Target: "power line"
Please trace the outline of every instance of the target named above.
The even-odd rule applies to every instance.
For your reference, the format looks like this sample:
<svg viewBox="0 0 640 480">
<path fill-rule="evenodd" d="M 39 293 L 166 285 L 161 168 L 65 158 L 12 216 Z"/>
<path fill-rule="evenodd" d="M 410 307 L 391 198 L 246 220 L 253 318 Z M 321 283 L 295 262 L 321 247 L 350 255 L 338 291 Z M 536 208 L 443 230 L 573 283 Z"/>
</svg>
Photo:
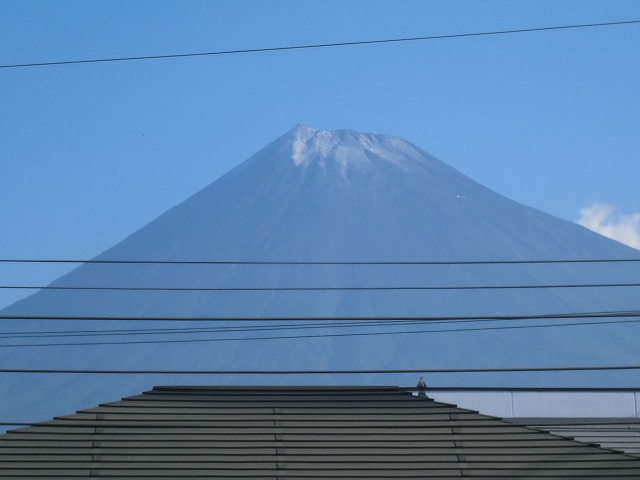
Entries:
<svg viewBox="0 0 640 480">
<path fill-rule="evenodd" d="M 28 373 L 43 374 L 88 374 L 149 375 L 306 375 L 381 374 L 405 374 L 412 373 L 435 374 L 472 373 L 514 373 L 539 372 L 589 371 L 640 370 L 640 365 L 625 365 L 621 366 L 594 366 L 550 367 L 495 368 L 472 368 L 438 369 L 429 368 L 417 369 L 400 369 L 324 370 L 183 370 L 138 369 L 140 370 L 118 369 L 14 369 L 2 368 L 0 373 L 19 373 L 24 374 Z"/>
<path fill-rule="evenodd" d="M 372 322 L 310 323 L 306 322 L 293 325 L 289 324 L 262 325 L 242 327 L 221 327 L 209 328 L 205 327 L 181 328 L 116 329 L 102 330 L 84 330 L 50 331 L 6 332 L 0 332 L 0 339 L 29 338 L 89 337 L 114 336 L 183 334 L 206 333 L 246 332 L 265 331 L 292 330 L 299 330 L 323 328 L 351 328 L 373 326 L 384 326 L 414 324 L 424 322 L 402 321 L 382 321 L 380 322 Z M 429 322 L 432 323 L 449 323 L 453 321 Z"/>
<path fill-rule="evenodd" d="M 389 321 L 377 321 L 345 322 L 335 323 L 331 322 L 319 323 L 306 322 L 293 324 L 265 324 L 243 327 L 203 327 L 169 328 L 121 329 L 81 330 L 49 331 L 7 332 L 0 332 L 0 339 L 31 338 L 97 337 L 106 336 L 164 335 L 175 334 L 245 332 L 291 330 L 300 330 L 325 328 L 357 328 L 375 326 L 387 326 L 429 324 L 470 323 L 478 323 L 495 322 L 504 320 L 447 320 L 433 321 L 391 320 Z"/>
<path fill-rule="evenodd" d="M 548 319 L 611 318 L 635 316 L 640 316 L 640 310 L 627 310 L 623 311 L 583 312 L 531 314 L 497 315 L 460 315 L 456 316 L 446 315 L 417 316 L 399 315 L 395 316 L 389 315 L 380 315 L 360 316 L 356 315 L 312 316 L 194 316 L 190 317 L 180 316 L 121 316 L 115 315 L 111 316 L 79 315 L 0 315 L 0 320 L 15 320 L 19 321 L 34 320 L 73 321 L 157 321 L 184 322 L 257 322 L 286 321 L 292 322 L 319 321 L 379 321 L 383 320 L 426 321 L 457 320 L 493 320 Z"/>
<path fill-rule="evenodd" d="M 449 261 L 421 260 L 359 261 L 341 261 L 335 260 L 317 261 L 276 260 L 270 261 L 248 260 L 244 261 L 224 260 L 146 260 L 134 259 L 130 260 L 122 259 L 105 260 L 99 259 L 4 259 L 0 259 L 0 263 L 35 264 L 64 264 L 147 265 L 227 265 L 266 266 L 283 266 L 287 265 L 298 266 L 308 266 L 312 265 L 323 266 L 397 266 L 444 265 L 492 265 L 547 264 L 598 263 L 621 263 L 640 262 L 640 258 L 608 259 L 551 259 L 529 260 L 453 260 Z"/>
<path fill-rule="evenodd" d="M 355 323 L 352 321 L 315 323 L 310 321 L 291 323 L 276 323 L 272 321 L 255 325 L 239 327 L 235 326 L 201 327 L 153 328 L 82 330 L 75 330 L 35 331 L 31 329 L 27 332 L 0 332 L 0 339 L 31 338 L 89 337 L 116 336 L 185 334 L 269 331 L 288 330 L 300 330 L 324 328 L 355 328 L 375 326 L 395 326 L 399 325 L 469 323 L 480 323 L 531 320 L 530 316 L 506 320 L 502 318 L 486 319 L 467 319 L 463 318 L 443 320 L 405 319 L 393 320 L 360 321 Z M 615 315 L 623 315 L 627 317 L 633 317 L 640 316 L 640 312 L 594 312 L 587 315 L 583 313 L 570 316 L 554 317 L 553 314 L 538 318 L 548 319 L 553 318 L 604 318 Z"/>
<path fill-rule="evenodd" d="M 640 387 L 569 387 L 565 386 L 561 387 L 552 387 L 530 386 L 525 387 L 519 386 L 492 386 L 488 387 L 474 386 L 449 386 L 443 385 L 441 386 L 427 386 L 427 391 L 441 392 L 444 391 L 469 392 L 640 392 Z M 407 390 L 417 391 L 418 389 L 414 387 L 403 387 Z"/>
<path fill-rule="evenodd" d="M 24 285 L 20 286 L 0 285 L 0 289 L 14 289 L 72 291 L 106 291 L 147 292 L 151 291 L 164 292 L 309 292 L 320 291 L 324 292 L 337 291 L 430 291 L 453 290 L 502 290 L 525 289 L 591 288 L 605 288 L 638 287 L 640 283 L 625 283 L 563 284 L 521 285 L 476 285 L 454 286 L 319 286 L 297 287 L 292 286 L 276 287 L 128 287 L 106 286 L 62 286 L 50 285 L 46 286 Z"/>
<path fill-rule="evenodd" d="M 185 58 L 190 57 L 217 56 L 299 50 L 343 47 L 412 42 L 471 37 L 491 36 L 526 33 L 588 28 L 618 26 L 636 24 L 640 23 L 640 20 L 630 20 L 626 21 L 609 22 L 540 27 L 452 34 L 385 39 L 298 45 L 274 47 L 228 50 L 174 54 L 103 58 L 91 59 L 9 64 L 0 65 L 1 69 L 15 68 L 42 67 L 46 66 L 100 63 Z"/>
<path fill-rule="evenodd" d="M 69 342 L 22 344 L 0 344 L 0 348 L 26 348 L 49 347 L 88 346 L 100 346 L 161 344 L 182 343 L 206 343 L 234 341 L 252 341 L 306 339 L 338 337 L 349 337 L 427 334 L 465 332 L 472 332 L 520 329 L 566 327 L 590 326 L 598 325 L 640 323 L 640 319 L 630 320 L 598 321 L 594 322 L 537 324 L 531 325 L 517 325 L 486 327 L 456 328 L 445 329 L 411 330 L 376 332 L 337 333 L 271 336 L 247 337 L 238 337 L 195 339 L 178 339 L 98 342 Z"/>
</svg>

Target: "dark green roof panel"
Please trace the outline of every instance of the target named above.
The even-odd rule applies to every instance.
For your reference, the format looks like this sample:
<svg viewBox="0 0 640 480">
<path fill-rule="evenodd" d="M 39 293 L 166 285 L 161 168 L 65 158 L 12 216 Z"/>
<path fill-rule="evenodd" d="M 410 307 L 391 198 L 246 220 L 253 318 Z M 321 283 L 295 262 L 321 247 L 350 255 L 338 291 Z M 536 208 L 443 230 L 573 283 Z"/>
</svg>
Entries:
<svg viewBox="0 0 640 480">
<path fill-rule="evenodd" d="M 640 459 L 441 403 L 396 387 L 157 387 L 149 392 L 0 435 L 0 477 L 29 478 L 249 478 L 253 479 L 304 478 L 445 478 L 454 477 L 497 478 L 640 478 Z"/>
</svg>

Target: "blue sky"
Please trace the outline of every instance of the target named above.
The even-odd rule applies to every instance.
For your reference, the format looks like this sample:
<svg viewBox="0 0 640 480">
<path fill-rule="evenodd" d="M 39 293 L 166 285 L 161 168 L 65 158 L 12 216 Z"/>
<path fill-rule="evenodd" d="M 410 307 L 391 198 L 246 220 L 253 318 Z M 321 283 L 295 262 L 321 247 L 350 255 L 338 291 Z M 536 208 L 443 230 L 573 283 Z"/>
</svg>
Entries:
<svg viewBox="0 0 640 480">
<path fill-rule="evenodd" d="M 402 136 L 483 184 L 512 199 L 574 222 L 594 201 L 606 208 L 592 207 L 592 222 L 626 222 L 631 236 L 640 223 L 638 185 L 640 173 L 640 25 L 367 46 L 163 60 L 26 68 L 0 69 L 0 256 L 6 258 L 88 258 L 96 255 L 206 185 L 300 122 L 320 129 L 351 129 Z M 633 0 L 374 1 L 56 1 L 4 0 L 0 5 L 0 64 L 5 64 L 227 50 L 460 33 L 640 19 L 640 2 Z M 62 269 L 3 266 L 2 283 L 48 281 Z M 0 306 L 25 293 L 1 292 Z"/>
</svg>

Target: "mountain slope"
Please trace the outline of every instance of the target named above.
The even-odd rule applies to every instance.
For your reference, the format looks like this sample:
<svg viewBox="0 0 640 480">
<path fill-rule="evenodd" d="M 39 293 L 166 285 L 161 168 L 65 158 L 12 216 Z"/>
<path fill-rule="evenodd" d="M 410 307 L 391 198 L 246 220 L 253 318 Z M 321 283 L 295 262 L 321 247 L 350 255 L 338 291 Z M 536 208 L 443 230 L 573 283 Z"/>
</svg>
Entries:
<svg viewBox="0 0 640 480">
<path fill-rule="evenodd" d="M 347 131 L 326 132 L 298 126 L 216 181 L 98 257 L 104 260 L 223 261 L 380 261 L 384 262 L 632 258 L 638 253 L 581 227 L 508 200 L 480 185 L 400 138 Z M 331 287 L 331 291 L 124 291 L 44 290 L 3 310 L 4 315 L 46 315 L 318 317 L 543 314 L 637 309 L 639 305 L 632 288 L 561 288 L 448 290 L 401 290 L 397 287 L 449 287 L 639 282 L 637 264 L 557 264 L 477 265 L 212 265 L 86 264 L 53 282 L 52 286 L 81 287 L 92 286 L 234 288 Z M 22 348 L 2 348 L 2 363 L 8 367 L 213 369 L 218 368 L 404 368 L 638 363 L 635 346 L 640 331 L 631 325 L 495 330 L 496 322 L 467 324 L 484 331 L 374 335 L 369 333 L 460 328 L 461 324 L 399 325 L 392 327 L 345 328 L 169 335 L 151 334 L 114 340 L 217 340 L 212 342 Z M 41 391 L 33 392 L 35 379 L 15 377 L 6 385 L 30 399 L 37 412 L 62 411 L 83 393 L 89 403 L 99 400 L 105 387 L 126 394 L 155 382 L 148 377 L 89 380 L 82 377 L 37 379 L 40 387 L 51 389 L 46 407 Z M 134 328 L 130 322 L 38 322 L 11 323 L 8 328 L 38 330 Z M 368 335 L 267 340 L 218 341 L 223 338 L 307 335 L 357 333 Z M 348 379 L 325 377 L 324 382 L 406 383 L 400 375 L 394 382 L 384 377 Z M 339 290 L 335 287 L 391 287 L 395 290 Z M 210 383 L 250 381 L 240 377 L 207 379 Z M 316 382 L 315 377 L 286 378 L 275 382 Z M 7 415 L 33 411 L 7 404 Z M 200 322 L 169 324 L 183 328 L 203 327 Z M 518 327 L 536 322 L 502 322 L 500 326 Z M 514 377 L 487 380 L 513 385 Z M 135 328 L 163 327 L 167 324 L 135 324 Z M 441 383 L 452 384 L 459 378 L 438 377 Z M 271 383 L 273 378 L 252 378 L 252 382 Z M 609 377 L 606 382 L 625 381 L 626 377 Z M 537 382 L 533 377 L 515 381 Z M 460 377 L 464 383 L 476 378 Z"/>
</svg>

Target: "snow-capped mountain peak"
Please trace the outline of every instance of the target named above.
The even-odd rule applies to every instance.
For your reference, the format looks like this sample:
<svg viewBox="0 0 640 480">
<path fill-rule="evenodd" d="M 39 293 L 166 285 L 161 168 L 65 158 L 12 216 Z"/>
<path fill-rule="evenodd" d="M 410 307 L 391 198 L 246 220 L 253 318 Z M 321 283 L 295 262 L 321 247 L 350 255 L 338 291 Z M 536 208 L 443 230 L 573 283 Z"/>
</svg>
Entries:
<svg viewBox="0 0 640 480">
<path fill-rule="evenodd" d="M 290 137 L 289 143 L 291 151 L 291 159 L 296 166 L 307 167 L 316 164 L 324 168 L 329 164 L 336 165 L 342 175 L 347 176 L 350 169 L 362 171 L 368 169 L 375 169 L 374 161 L 385 161 L 407 170 L 413 162 L 424 161 L 425 155 L 407 142 L 397 137 L 361 133 L 351 130 L 343 130 L 331 131 L 317 130 L 300 124 L 289 133 Z"/>
</svg>

